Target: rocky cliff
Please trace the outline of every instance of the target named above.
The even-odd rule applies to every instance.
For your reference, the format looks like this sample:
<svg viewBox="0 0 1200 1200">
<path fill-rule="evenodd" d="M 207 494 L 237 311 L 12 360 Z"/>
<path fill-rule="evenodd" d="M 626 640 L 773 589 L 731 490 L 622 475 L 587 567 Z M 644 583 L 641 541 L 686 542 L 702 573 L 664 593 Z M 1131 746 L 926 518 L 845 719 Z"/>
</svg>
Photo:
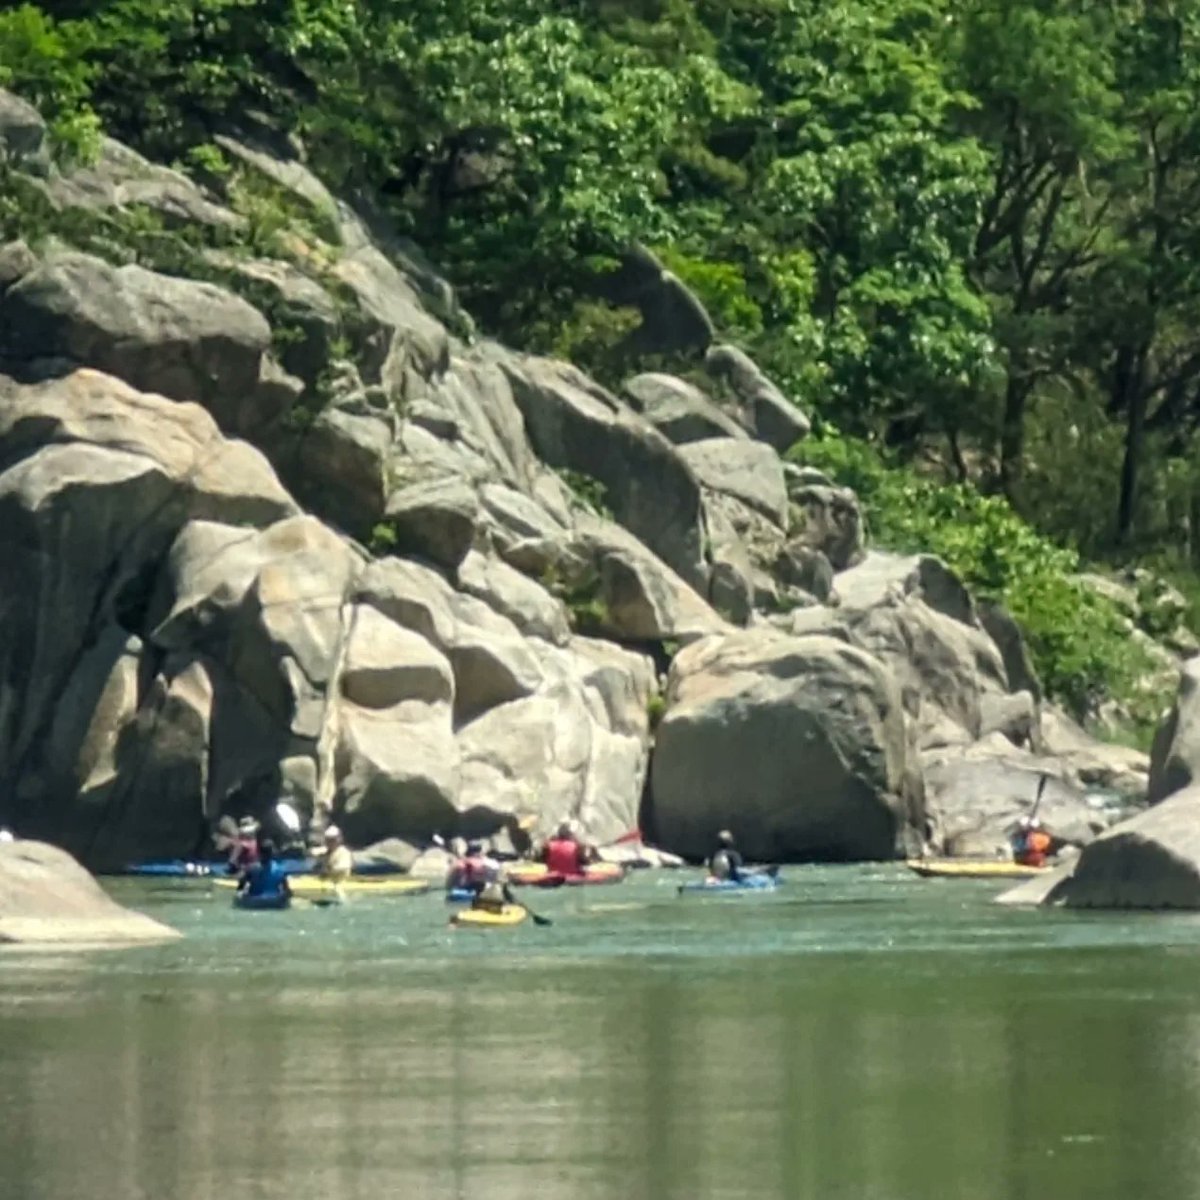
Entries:
<svg viewBox="0 0 1200 1200">
<path fill-rule="evenodd" d="M 710 345 L 693 378 L 643 373 L 613 394 L 567 363 L 515 353 L 478 335 L 447 281 L 369 208 L 343 202 L 306 168 L 297 147 L 243 136 L 219 138 L 225 168 L 197 181 L 108 140 L 95 161 L 67 171 L 51 163 L 39 114 L 0 92 L 0 172 L 22 236 L 0 247 L 0 820 L 67 847 L 92 866 L 197 851 L 220 815 L 262 811 L 285 796 L 318 826 L 335 818 L 357 845 L 395 835 L 422 844 L 435 831 L 504 838 L 570 818 L 601 843 L 639 826 L 667 848 L 698 856 L 720 826 L 733 826 L 751 856 L 778 859 L 881 859 L 905 850 L 990 851 L 1030 799 L 1039 771 L 1057 777 L 1042 811 L 1084 842 L 1107 824 L 1088 788 L 1139 797 L 1149 768 L 1143 756 L 1097 743 L 1041 698 L 1015 626 L 1002 611 L 981 608 L 938 560 L 871 551 L 855 494 L 779 456 L 809 424 L 736 347 Z"/>
</svg>

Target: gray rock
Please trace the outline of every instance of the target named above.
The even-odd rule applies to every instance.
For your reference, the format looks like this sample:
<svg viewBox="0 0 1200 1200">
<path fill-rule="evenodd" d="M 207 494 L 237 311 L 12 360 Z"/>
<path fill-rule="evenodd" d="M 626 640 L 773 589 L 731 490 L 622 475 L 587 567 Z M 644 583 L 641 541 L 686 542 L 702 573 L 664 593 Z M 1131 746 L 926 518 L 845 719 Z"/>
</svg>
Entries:
<svg viewBox="0 0 1200 1200">
<path fill-rule="evenodd" d="M 680 446 L 680 454 L 704 487 L 712 491 L 731 497 L 767 518 L 775 527 L 786 528 L 788 516 L 788 497 L 779 458 L 770 447 L 754 441 L 738 441 L 727 438 L 712 438 Z"/>
<path fill-rule="evenodd" d="M 1020 627 L 1010 614 L 997 602 L 983 601 L 976 606 L 980 623 L 999 649 L 1004 663 L 1010 691 L 1027 691 L 1039 702 L 1044 694 Z"/>
<path fill-rule="evenodd" d="M 919 799 L 906 792 L 907 742 L 899 690 L 887 670 L 870 656 L 837 640 L 818 637 L 791 639 L 767 630 L 751 630 L 704 640 L 682 650 L 672 663 L 665 716 L 658 728 L 652 767 L 651 824 L 656 842 L 691 859 L 707 854 L 720 827 L 731 828 L 745 854 L 765 861 L 887 859 L 923 832 Z"/>
<path fill-rule="evenodd" d="M 717 344 L 708 350 L 705 360 L 705 368 L 712 377 L 728 386 L 742 406 L 743 422 L 756 439 L 769 445 L 781 453 L 806 436 L 810 430 L 809 420 L 795 405 L 791 404 L 753 361 L 744 352 L 728 344 Z"/>
<path fill-rule="evenodd" d="M 0 163 L 7 162 L 43 174 L 49 167 L 46 124 L 35 108 L 9 91 L 0 89 Z"/>
<path fill-rule="evenodd" d="M 1016 746 L 1032 745 L 1038 720 L 1038 709 L 1033 696 L 1027 691 L 1005 694 L 985 693 L 980 696 L 980 737 L 998 732 Z"/>
<path fill-rule="evenodd" d="M 23 240 L 19 240 L 0 245 L 0 294 L 36 268 L 38 260 Z"/>
<path fill-rule="evenodd" d="M 417 555 L 452 570 L 456 569 L 474 545 L 479 521 L 479 500 L 473 488 L 453 478 L 410 485 L 395 492 L 389 497 L 385 514 L 386 522 L 396 535 L 398 548 L 404 552 Z"/>
<path fill-rule="evenodd" d="M 543 359 L 527 357 L 506 364 L 515 399 L 521 409 L 532 446 L 541 459 L 551 466 L 579 472 L 602 483 L 615 519 L 690 584 L 703 589 L 706 583 L 700 489 L 693 475 L 673 446 L 646 422 L 573 367 Z"/>
<path fill-rule="evenodd" d="M 953 856 L 1007 856 L 1011 853 L 1009 839 L 1019 820 L 1032 811 L 1042 775 L 1048 776 L 1038 815 L 1050 832 L 1077 845 L 1087 844 L 1107 823 L 1102 814 L 1088 805 L 1085 791 L 1074 782 L 1061 777 L 1061 765 L 1054 760 L 1032 756 L 1017 749 L 998 732 L 967 748 L 949 748 L 922 755 L 931 838 L 935 851 Z"/>
<path fill-rule="evenodd" d="M 460 590 L 481 600 L 510 621 L 526 635 L 542 638 L 556 645 L 565 645 L 571 634 L 565 606 L 545 589 L 501 560 L 471 550 L 459 564 L 456 579 Z"/>
<path fill-rule="evenodd" d="M 572 551 L 586 566 L 583 579 L 567 581 L 580 603 L 594 601 L 597 606 L 591 631 L 635 642 L 672 640 L 685 643 L 727 628 L 720 616 L 688 585 L 625 530 L 611 522 L 580 513 Z"/>
<path fill-rule="evenodd" d="M 150 162 L 130 148 L 110 138 L 104 138 L 96 159 L 49 178 L 47 186 L 48 194 L 54 203 L 63 208 L 111 209 L 136 205 L 154 211 L 169 227 L 206 226 L 218 229 L 238 229 L 245 225 L 244 218 L 209 199 L 195 183 L 182 173 Z"/>
<path fill-rule="evenodd" d="M 0 296 L 0 355 L 16 359 L 50 355 L 108 372 L 140 390 L 205 405 L 225 431 L 248 433 L 266 423 L 251 403 L 259 384 L 261 361 L 270 344 L 270 328 L 259 312 L 242 300 L 213 285 L 174 278 L 133 266 L 117 268 L 87 254 L 55 253 Z"/>
<path fill-rule="evenodd" d="M 745 431 L 696 387 L 674 376 L 656 373 L 647 373 L 632 377 L 624 383 L 623 388 L 637 410 L 669 440 L 677 445 L 714 438 L 745 439 Z"/>
<path fill-rule="evenodd" d="M 779 581 L 786 586 L 798 588 L 820 601 L 827 601 L 832 595 L 834 584 L 834 576 L 831 564 L 823 553 L 804 544 L 792 542 L 787 544 L 776 558 L 774 572 Z"/>
<path fill-rule="evenodd" d="M 335 407 L 324 410 L 300 437 L 282 440 L 273 450 L 273 457 L 298 498 L 352 535 L 366 541 L 377 524 L 382 521 L 386 509 L 393 436 L 389 420 L 375 415 L 356 415 Z"/>
<path fill-rule="evenodd" d="M 1148 801 L 1155 803 L 1193 784 L 1200 775 L 1200 656 L 1187 661 L 1180 670 L 1178 690 L 1171 709 L 1156 732 L 1152 749 L 1148 790 Z"/>
<path fill-rule="evenodd" d="M 1067 714 L 1055 705 L 1043 704 L 1040 711 L 1040 732 L 1043 751 L 1062 765 L 1081 788 L 1100 788 L 1139 802 L 1146 797 L 1151 760 L 1145 753 L 1130 747 L 1103 742 L 1087 732 Z"/>
<path fill-rule="evenodd" d="M 53 944 L 57 946 L 119 945 L 170 940 L 180 936 L 178 932 L 143 915 L 124 908 L 108 897 L 96 881 L 64 850 L 35 841 L 20 840 L 0 845 L 0 944 Z"/>
<path fill-rule="evenodd" d="M 836 571 L 843 571 L 858 564 L 864 557 L 864 533 L 862 516 L 856 495 L 849 489 L 812 485 L 792 490 L 792 537 L 824 553 Z"/>
</svg>

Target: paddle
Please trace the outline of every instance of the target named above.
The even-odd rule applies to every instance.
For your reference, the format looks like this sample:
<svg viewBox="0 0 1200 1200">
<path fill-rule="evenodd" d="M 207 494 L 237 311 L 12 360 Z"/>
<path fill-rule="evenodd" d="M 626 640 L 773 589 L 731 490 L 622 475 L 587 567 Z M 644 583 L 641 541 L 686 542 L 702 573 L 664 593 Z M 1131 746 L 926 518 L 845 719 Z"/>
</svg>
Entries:
<svg viewBox="0 0 1200 1200">
<path fill-rule="evenodd" d="M 1030 822 L 1036 818 L 1046 787 L 1048 780 L 1048 776 L 1044 773 L 1042 773 L 1039 780 L 1034 803 L 1029 816 Z"/>
</svg>

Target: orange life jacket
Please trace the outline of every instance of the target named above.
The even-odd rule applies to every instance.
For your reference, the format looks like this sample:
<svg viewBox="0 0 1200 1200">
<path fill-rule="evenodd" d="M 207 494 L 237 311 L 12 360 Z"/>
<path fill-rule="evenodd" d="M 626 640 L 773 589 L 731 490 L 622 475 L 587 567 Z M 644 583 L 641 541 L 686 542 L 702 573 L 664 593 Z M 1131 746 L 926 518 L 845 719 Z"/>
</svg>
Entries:
<svg viewBox="0 0 1200 1200">
<path fill-rule="evenodd" d="M 1022 865 L 1033 866 L 1041 866 L 1045 864 L 1048 853 L 1052 845 L 1052 839 L 1042 830 L 1032 830 L 1026 833 L 1021 851 L 1017 859 Z"/>
</svg>

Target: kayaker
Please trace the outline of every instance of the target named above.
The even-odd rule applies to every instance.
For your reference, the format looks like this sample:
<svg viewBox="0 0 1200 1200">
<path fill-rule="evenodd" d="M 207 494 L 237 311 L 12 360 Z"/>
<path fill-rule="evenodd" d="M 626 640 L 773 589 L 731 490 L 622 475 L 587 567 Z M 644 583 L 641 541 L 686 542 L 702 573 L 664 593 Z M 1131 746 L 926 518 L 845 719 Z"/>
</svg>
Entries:
<svg viewBox="0 0 1200 1200">
<path fill-rule="evenodd" d="M 273 898 L 291 894 L 290 884 L 282 862 L 275 858 L 275 846 L 271 840 L 267 839 L 258 844 L 258 860 L 245 871 L 238 886 L 238 893 L 256 897 Z"/>
<path fill-rule="evenodd" d="M 709 859 L 707 865 L 710 876 L 720 880 L 741 881 L 745 874 L 743 870 L 744 863 L 741 854 L 736 848 L 734 836 L 731 831 L 726 829 L 719 832 L 717 836 L 718 846 Z"/>
<path fill-rule="evenodd" d="M 1014 861 L 1025 866 L 1040 867 L 1045 865 L 1053 844 L 1053 838 L 1043 829 L 1039 818 L 1026 817 L 1021 819 L 1017 832 L 1013 840 L 1013 853 Z"/>
<path fill-rule="evenodd" d="M 505 905 L 515 905 L 519 903 L 507 883 L 497 878 L 486 883 L 477 893 L 471 904 L 471 908 L 495 912 L 501 911 Z"/>
<path fill-rule="evenodd" d="M 452 865 L 447 882 L 448 889 L 469 889 L 478 894 L 489 884 L 498 879 L 500 871 L 499 864 L 493 859 L 485 854 L 481 842 L 471 841 L 467 845 L 465 854 Z"/>
<path fill-rule="evenodd" d="M 548 841 L 543 851 L 543 860 L 549 872 L 566 876 L 583 875 L 587 864 L 587 855 L 575 836 L 569 823 L 564 822 L 559 826 L 555 836 Z"/>
<path fill-rule="evenodd" d="M 323 839 L 324 851 L 319 863 L 318 874 L 337 883 L 345 882 L 351 876 L 353 869 L 353 855 L 345 844 L 341 831 L 336 825 L 329 825 L 325 831 Z"/>
<path fill-rule="evenodd" d="M 238 822 L 237 835 L 230 852 L 229 865 L 231 872 L 245 871 L 259 861 L 260 854 L 258 838 L 259 824 L 253 817 L 245 816 Z"/>
</svg>

